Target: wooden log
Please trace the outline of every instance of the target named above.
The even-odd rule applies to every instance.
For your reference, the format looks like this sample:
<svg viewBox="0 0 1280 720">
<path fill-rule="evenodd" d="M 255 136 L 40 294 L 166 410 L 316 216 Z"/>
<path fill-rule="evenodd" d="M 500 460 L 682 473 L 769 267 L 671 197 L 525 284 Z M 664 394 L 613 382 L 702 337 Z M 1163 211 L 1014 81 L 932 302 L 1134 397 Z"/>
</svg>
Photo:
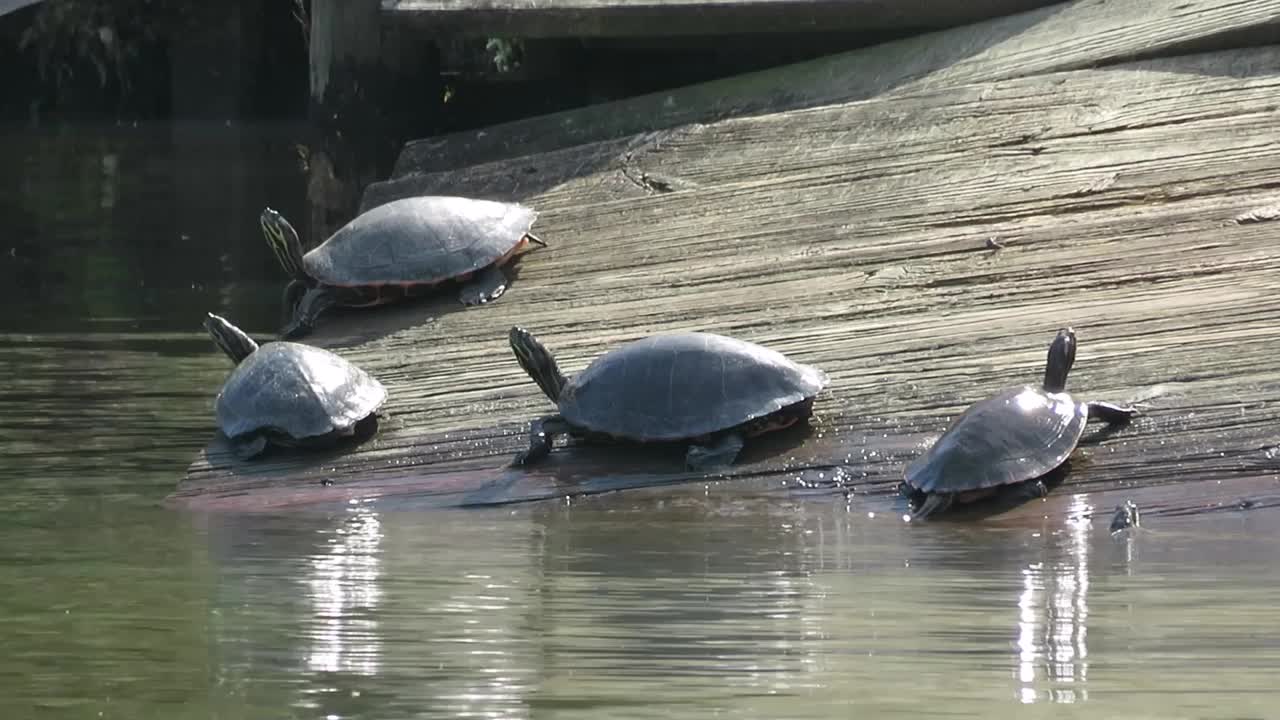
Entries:
<svg viewBox="0 0 1280 720">
<path fill-rule="evenodd" d="M 814 428 L 759 439 L 726 477 L 773 484 L 826 482 L 831 492 L 885 495 L 903 468 L 965 406 L 1005 386 L 1039 380 L 1051 334 L 1064 324 L 1076 326 L 1082 344 L 1070 387 L 1087 398 L 1148 401 L 1149 415 L 1085 451 L 1062 492 L 1186 481 L 1202 488 L 1235 476 L 1264 485 L 1276 479 L 1280 381 L 1272 351 L 1280 334 L 1280 253 L 1267 209 L 1279 202 L 1280 46 L 946 88 L 907 96 L 733 120 L 638 140 L 616 165 L 546 169 L 573 179 L 525 197 L 542 211 L 536 230 L 552 245 L 527 257 L 508 295 L 481 310 L 462 310 L 451 297 L 328 318 L 317 337 L 379 376 L 390 390 L 389 415 L 376 439 L 359 448 L 316 455 L 283 453 L 256 463 L 238 463 L 215 440 L 194 463 L 172 500 L 182 506 L 247 508 L 382 497 L 425 505 L 489 504 L 706 480 L 681 470 L 678 450 L 573 447 L 556 451 L 546 465 L 529 471 L 507 469 L 529 419 L 552 409 L 509 354 L 505 330 L 518 323 L 539 334 L 571 373 L 611 346 L 659 331 L 699 328 L 761 342 L 828 371 L 833 385 L 817 401 Z M 522 172 L 525 158 L 475 169 L 468 182 L 484 183 Z M 670 193 L 631 181 L 637 170 L 670 178 Z M 582 158 L 561 152 L 545 159 L 571 165 Z"/>
<path fill-rule="evenodd" d="M 593 141 L 619 138 L 691 123 L 897 94 L 909 94 L 932 88 L 1026 76 L 1156 56 L 1175 50 L 1186 52 L 1273 41 L 1280 26 L 1280 3 L 1275 0 L 1133 0 L 1121 3 L 1071 2 L 806 62 L 659 93 L 407 143 L 394 167 L 392 186 L 371 189 L 364 208 L 381 199 L 415 193 L 413 180 L 394 180 L 417 173 L 451 170 L 479 163 L 555 150 Z"/>
<path fill-rule="evenodd" d="M 693 34 L 766 33 L 801 31 L 923 29 L 953 26 L 1042 6 L 1052 0 L 982 0 L 975 2 L 908 0 L 886 3 L 875 0 L 619 0 L 551 0 L 535 3 L 519 0 L 382 0 L 383 12 L 394 19 L 410 22 L 439 34 L 498 35 L 521 37 L 600 37 L 668 36 Z"/>
</svg>

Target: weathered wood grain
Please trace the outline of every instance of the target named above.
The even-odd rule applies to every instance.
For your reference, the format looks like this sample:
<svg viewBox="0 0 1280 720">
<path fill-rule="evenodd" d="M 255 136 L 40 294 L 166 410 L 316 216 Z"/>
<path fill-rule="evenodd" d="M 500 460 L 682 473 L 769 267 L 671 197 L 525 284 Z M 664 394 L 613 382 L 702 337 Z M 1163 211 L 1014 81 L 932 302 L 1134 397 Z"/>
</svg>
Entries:
<svg viewBox="0 0 1280 720">
<path fill-rule="evenodd" d="M 798 31 L 917 29 L 947 27 L 1042 6 L 1052 0 L 900 0 L 890 3 L 873 0 L 545 0 L 535 3 L 524 0 L 382 0 L 383 13 L 394 20 L 412 22 L 433 32 L 469 35 L 493 34 L 520 37 L 669 36 L 695 34 L 766 33 Z"/>
<path fill-rule="evenodd" d="M 1128 0 L 1122 3 L 1078 0 L 806 62 L 673 90 L 407 143 L 396 164 L 392 179 L 415 173 L 455 169 L 474 164 L 729 117 L 800 108 L 921 90 L 1103 65 L 1134 59 L 1276 41 L 1280 36 L 1280 0 Z"/>
<path fill-rule="evenodd" d="M 1280 468 L 1280 376 L 1273 351 L 1280 336 L 1280 223 L 1236 219 L 1280 202 L 1280 46 L 949 88 L 906 96 L 726 121 L 636 141 L 618 164 L 574 173 L 562 185 L 519 196 L 541 209 L 537 231 L 553 245 L 525 257 L 512 290 L 493 306 L 462 312 L 450 298 L 377 311 L 354 312 L 322 326 L 316 341 L 338 347 L 389 385 L 388 418 L 375 441 L 346 454 L 282 455 L 253 464 L 236 463 L 216 441 L 193 465 L 172 501 L 184 506 L 248 508 L 382 497 L 429 506 L 506 502 L 705 479 L 680 471 L 678 451 L 576 448 L 557 450 L 545 467 L 526 472 L 503 467 L 522 442 L 527 419 L 552 410 L 510 356 L 504 333 L 514 323 L 531 328 L 573 372 L 609 346 L 658 331 L 699 328 L 762 342 L 829 371 L 833 385 L 817 402 L 813 435 L 785 434 L 755 442 L 729 476 L 762 484 L 813 484 L 832 492 L 883 495 L 895 484 L 903 466 L 964 406 L 1004 386 L 1038 380 L 1054 329 L 1074 324 L 1082 345 L 1069 387 L 1090 398 L 1148 401 L 1149 415 L 1084 451 L 1062 492 L 1178 482 L 1206 504 L 1223 502 L 1213 483 L 1234 478 L 1264 500 Z M 522 158 L 471 169 L 467 183 L 500 183 L 530 160 Z M 631 181 L 637 170 L 671 179 L 670 193 Z"/>
<path fill-rule="evenodd" d="M 1210 118 L 1219 113 L 1221 102 L 1205 78 L 1262 76 L 1274 71 L 1272 50 L 1179 56 L 1132 63 L 1115 72 L 1067 73 L 1044 78 L 927 89 L 863 103 L 849 103 L 789 113 L 695 125 L 447 171 L 417 174 L 397 181 L 375 184 L 366 191 L 364 209 L 411 195 L 459 193 L 510 199 L 539 198 L 539 205 L 638 198 L 716 185 L 737 178 L 792 176 L 806 183 L 834 152 L 843 155 L 840 167 L 857 168 L 850 181 L 867 181 L 871 192 L 906 181 L 918 173 L 947 162 L 997 155 L 1051 161 L 1095 144 L 1089 135 L 1109 132 L 1123 124 L 1150 127 L 1155 142 L 1199 142 L 1194 129 L 1180 121 L 1186 117 Z M 1072 179 L 1082 196 L 1114 179 L 1109 170 L 1091 178 Z M 1232 87 L 1266 106 L 1274 88 L 1265 84 Z M 1260 218 L 1271 217 L 1272 207 L 1249 209 Z M 986 186 L 975 186 L 967 193 L 986 195 Z M 785 143 L 799 133 L 799 142 Z"/>
</svg>

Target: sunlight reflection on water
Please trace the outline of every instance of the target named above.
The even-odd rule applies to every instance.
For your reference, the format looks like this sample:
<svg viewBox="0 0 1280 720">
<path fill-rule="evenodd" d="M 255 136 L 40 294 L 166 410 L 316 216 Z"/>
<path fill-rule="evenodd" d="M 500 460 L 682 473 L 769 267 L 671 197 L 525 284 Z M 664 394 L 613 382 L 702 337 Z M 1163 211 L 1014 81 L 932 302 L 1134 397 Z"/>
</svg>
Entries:
<svg viewBox="0 0 1280 720">
<path fill-rule="evenodd" d="M 329 540 L 329 552 L 310 558 L 312 568 L 307 580 L 310 590 L 315 626 L 311 633 L 312 647 L 307 659 L 308 670 L 330 672 L 345 671 L 374 676 L 380 668 L 381 645 L 376 616 L 382 593 L 379 583 L 380 575 L 382 529 L 377 514 L 356 506 Z"/>
</svg>

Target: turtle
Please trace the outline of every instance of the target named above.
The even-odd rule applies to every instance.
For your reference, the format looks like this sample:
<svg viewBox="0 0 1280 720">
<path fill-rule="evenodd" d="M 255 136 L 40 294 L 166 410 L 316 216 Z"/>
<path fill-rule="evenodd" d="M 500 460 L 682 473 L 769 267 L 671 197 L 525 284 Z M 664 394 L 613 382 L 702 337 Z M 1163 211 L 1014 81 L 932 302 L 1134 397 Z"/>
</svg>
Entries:
<svg viewBox="0 0 1280 720">
<path fill-rule="evenodd" d="M 424 294 L 446 281 L 460 282 L 459 300 L 468 307 L 494 301 L 504 293 L 509 282 L 501 267 L 532 243 L 545 248 L 546 243 L 529 232 L 538 213 L 520 204 L 451 196 L 420 196 L 391 201 L 360 214 L 317 247 L 304 254 L 298 233 L 280 213 L 267 206 L 260 215 L 261 228 L 280 264 L 292 278 L 283 292 L 285 325 L 280 334 L 282 339 L 300 338 L 311 331 L 318 316 L 334 305 L 361 307 L 378 305 Z"/>
<path fill-rule="evenodd" d="M 287 341 L 268 342 L 260 347 L 250 336 L 222 317 L 209 312 L 203 325 L 217 346 L 237 365 L 215 398 L 214 409 L 220 431 L 228 438 L 236 456 L 246 460 L 261 454 L 270 444 L 299 447 L 323 447 L 352 436 L 376 430 L 376 413 L 388 395 L 382 383 L 360 368 L 336 354 L 320 348 Z"/>
<path fill-rule="evenodd" d="M 509 343 L 519 363 L 549 399 L 557 405 L 558 413 L 533 420 L 529 432 L 529 447 L 517 455 L 512 465 L 530 465 L 549 455 L 556 435 L 567 434 L 588 438 L 646 442 L 687 442 L 685 465 L 690 470 L 701 471 L 732 465 L 748 437 L 788 427 L 811 416 L 814 397 L 829 384 L 827 375 L 819 368 L 796 363 L 777 351 L 738 339 L 706 332 L 682 332 L 654 335 L 628 343 L 601 355 L 570 380 L 563 375 L 552 353 L 526 329 L 516 326 L 509 331 Z"/>
<path fill-rule="evenodd" d="M 1098 419 L 1113 425 L 1125 424 L 1140 413 L 1136 408 L 1098 401 L 1079 401 L 1065 391 L 1067 376 L 1073 364 L 1077 346 L 1075 331 L 1069 327 L 1059 330 L 1049 349 L 1043 383 L 1040 387 L 1029 385 L 1008 389 L 970 406 L 954 421 L 937 441 L 905 468 L 902 490 L 913 502 L 912 518 L 925 518 L 950 506 L 953 502 L 966 503 L 1004 491 L 1012 493 L 1011 499 L 1042 497 L 1048 492 L 1042 478 L 1061 466 L 1076 447 L 1089 420 Z"/>
<path fill-rule="evenodd" d="M 1115 535 L 1128 529 L 1141 527 L 1141 514 L 1139 506 L 1133 500 L 1127 500 L 1115 508 L 1109 526 L 1110 535 Z"/>
</svg>

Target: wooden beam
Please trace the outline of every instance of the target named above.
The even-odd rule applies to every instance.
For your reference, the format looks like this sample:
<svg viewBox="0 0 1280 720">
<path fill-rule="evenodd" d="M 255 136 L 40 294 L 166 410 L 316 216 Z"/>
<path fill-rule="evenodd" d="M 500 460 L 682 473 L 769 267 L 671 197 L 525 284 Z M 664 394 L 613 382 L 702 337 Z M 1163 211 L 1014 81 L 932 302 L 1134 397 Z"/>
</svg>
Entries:
<svg viewBox="0 0 1280 720">
<path fill-rule="evenodd" d="M 1280 30 L 1280 3 L 1275 0 L 1130 0 L 1123 2 L 1072 2 L 806 62 L 660 93 L 507 123 L 489 128 L 412 141 L 405 146 L 392 173 L 392 181 L 417 173 L 450 170 L 475 164 L 717 119 L 914 92 L 951 85 L 998 80 L 1108 64 L 1174 52 L 1187 52 L 1237 46 L 1275 38 Z M 396 186 L 372 189 L 362 207 L 415 192 L 412 179 Z"/>
<path fill-rule="evenodd" d="M 619 37 L 810 31 L 927 29 L 952 26 L 1047 5 L 1053 0 L 980 0 L 969 2 L 950 0 L 898 0 L 889 4 L 880 0 L 546 0 L 534 4 L 523 0 L 382 0 L 382 11 L 391 18 L 411 22 L 438 34 L 501 35 L 520 37 Z"/>
<path fill-rule="evenodd" d="M 515 323 L 537 332 L 571 373 L 611 346 L 659 331 L 699 328 L 761 342 L 828 371 L 833 385 L 817 402 L 814 434 L 760 438 L 727 476 L 778 485 L 813 476 L 820 490 L 885 496 L 909 460 L 964 406 L 1001 388 L 1039 379 L 1052 332 L 1073 324 L 1082 341 L 1070 388 L 1087 398 L 1149 402 L 1149 415 L 1083 454 L 1067 485 L 1090 489 L 1183 482 L 1202 489 L 1228 477 L 1274 484 L 1280 385 L 1273 350 L 1280 338 L 1280 256 L 1271 209 L 1280 201 L 1280 46 L 934 89 L 896 97 L 738 119 L 632 139 L 624 154 L 609 145 L 479 167 L 454 176 L 456 192 L 502 186 L 541 210 L 536 229 L 552 246 L 525 257 L 508 295 L 482 309 L 462 310 L 451 297 L 332 316 L 314 338 L 366 367 L 389 387 L 388 416 L 375 439 L 362 447 L 324 454 L 284 454 L 240 464 L 215 440 L 197 460 L 171 500 L 180 506 L 249 508 L 375 498 L 432 506 L 508 502 L 707 479 L 680 471 L 678 452 L 579 448 L 558 450 L 544 467 L 528 472 L 506 469 L 529 419 L 552 409 L 509 354 L 505 331 Z M 513 182 L 541 171 L 567 179 L 551 187 Z M 612 163 L 579 163 L 603 153 Z"/>
</svg>

